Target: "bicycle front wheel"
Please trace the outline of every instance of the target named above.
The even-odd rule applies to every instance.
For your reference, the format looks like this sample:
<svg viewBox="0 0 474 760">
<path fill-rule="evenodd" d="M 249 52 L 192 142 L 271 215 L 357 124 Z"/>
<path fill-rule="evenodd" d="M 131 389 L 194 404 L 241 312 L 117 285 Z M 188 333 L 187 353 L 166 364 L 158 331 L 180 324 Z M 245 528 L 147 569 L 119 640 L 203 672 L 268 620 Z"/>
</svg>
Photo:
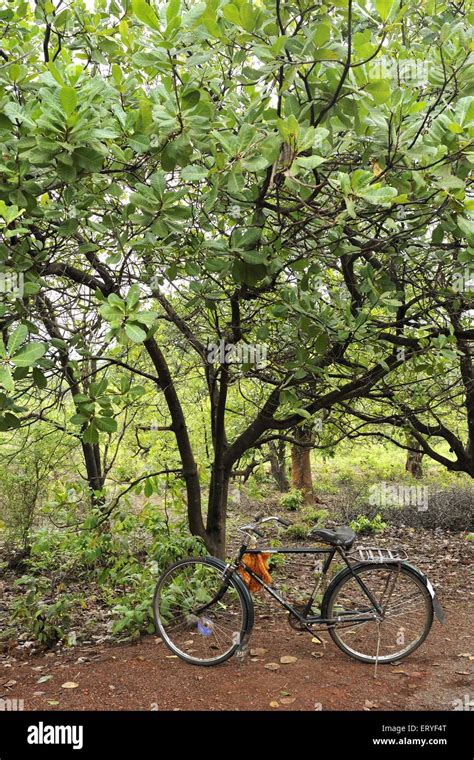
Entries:
<svg viewBox="0 0 474 760">
<path fill-rule="evenodd" d="M 253 625 L 253 608 L 251 599 L 246 588 L 238 576 L 234 575 L 224 581 L 225 564 L 221 560 L 211 558 L 191 558 L 180 561 L 169 567 L 158 580 L 153 603 L 156 627 L 164 642 L 173 652 L 188 663 L 207 666 L 220 664 L 232 656 L 244 642 Z"/>
<path fill-rule="evenodd" d="M 417 649 L 429 633 L 433 620 L 433 609 L 432 600 L 426 586 L 416 573 L 408 566 L 387 563 L 382 565 L 368 564 L 353 568 L 357 578 L 349 571 L 344 571 L 339 581 L 336 576 L 333 588 L 328 588 L 326 605 L 323 602 L 323 616 L 329 619 L 336 619 L 337 623 L 329 629 L 330 635 L 339 648 L 351 657 L 363 662 L 390 663 L 406 657 Z M 362 580 L 382 609 L 382 614 L 378 613 L 356 578 Z"/>
</svg>

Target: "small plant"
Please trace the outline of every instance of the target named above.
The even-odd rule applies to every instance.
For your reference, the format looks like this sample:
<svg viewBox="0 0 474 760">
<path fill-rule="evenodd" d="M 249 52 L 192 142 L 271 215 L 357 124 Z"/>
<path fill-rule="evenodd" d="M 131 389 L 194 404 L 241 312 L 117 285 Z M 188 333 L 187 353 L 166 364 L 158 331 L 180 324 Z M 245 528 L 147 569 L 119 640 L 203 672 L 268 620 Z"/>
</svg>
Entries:
<svg viewBox="0 0 474 760">
<path fill-rule="evenodd" d="M 268 566 L 269 570 L 276 570 L 285 565 L 286 559 L 285 554 L 272 554 L 268 560 Z M 272 539 L 270 542 L 270 548 L 279 548 L 282 542 L 278 539 Z"/>
<path fill-rule="evenodd" d="M 23 576 L 16 584 L 22 586 L 25 593 L 12 603 L 11 616 L 17 626 L 39 643 L 49 648 L 62 641 L 66 640 L 70 625 L 70 617 L 73 607 L 77 605 L 77 598 L 71 594 L 63 593 L 58 598 L 48 601 L 45 597 L 48 584 L 39 579 L 29 576 Z"/>
<path fill-rule="evenodd" d="M 473 532 L 466 534 L 466 540 L 472 542 L 474 542 L 474 534 Z"/>
<path fill-rule="evenodd" d="M 302 523 L 295 523 L 287 528 L 286 535 L 291 539 L 296 539 L 298 540 L 307 538 L 309 531 L 309 527 Z"/>
<path fill-rule="evenodd" d="M 380 533 L 384 531 L 386 527 L 386 523 L 382 519 L 380 514 L 378 512 L 372 520 L 364 515 L 359 514 L 356 519 L 350 522 L 350 527 L 359 535 Z"/>
<path fill-rule="evenodd" d="M 303 520 L 311 525 L 311 526 L 324 527 L 329 517 L 329 510 L 323 508 L 311 510 L 303 516 Z"/>
<path fill-rule="evenodd" d="M 279 501 L 279 505 L 280 507 L 289 511 L 297 511 L 301 506 L 303 502 L 303 494 L 301 490 L 297 489 L 292 489 L 291 491 L 281 497 Z"/>
</svg>

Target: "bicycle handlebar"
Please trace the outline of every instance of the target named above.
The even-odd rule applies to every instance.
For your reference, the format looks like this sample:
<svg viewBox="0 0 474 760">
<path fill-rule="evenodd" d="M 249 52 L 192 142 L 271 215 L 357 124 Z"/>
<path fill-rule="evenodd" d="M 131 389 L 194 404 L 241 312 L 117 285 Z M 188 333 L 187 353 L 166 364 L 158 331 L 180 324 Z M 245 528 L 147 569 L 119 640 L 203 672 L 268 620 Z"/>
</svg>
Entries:
<svg viewBox="0 0 474 760">
<path fill-rule="evenodd" d="M 243 532 L 251 531 L 262 538 L 265 534 L 258 530 L 256 526 L 267 522 L 274 521 L 279 523 L 286 527 L 290 527 L 291 523 L 277 516 L 272 516 L 266 517 L 260 516 L 256 516 L 255 523 L 241 526 L 239 528 L 240 531 Z"/>
</svg>

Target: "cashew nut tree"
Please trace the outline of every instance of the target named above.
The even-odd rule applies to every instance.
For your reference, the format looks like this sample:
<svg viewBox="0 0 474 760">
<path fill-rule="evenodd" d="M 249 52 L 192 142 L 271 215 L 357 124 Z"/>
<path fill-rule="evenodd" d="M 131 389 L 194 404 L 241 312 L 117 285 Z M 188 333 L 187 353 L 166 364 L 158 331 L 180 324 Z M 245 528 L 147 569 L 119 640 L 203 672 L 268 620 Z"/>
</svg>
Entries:
<svg viewBox="0 0 474 760">
<path fill-rule="evenodd" d="M 396 377 L 398 414 L 403 413 L 400 378 L 425 357 L 470 392 L 468 431 L 474 433 L 468 290 L 455 289 L 454 282 L 470 265 L 474 250 L 472 183 L 474 111 L 471 16 L 462 2 L 398 0 L 195 1 L 85 0 L 13 0 L 0 7 L 0 326 L 3 336 L 0 360 L 0 423 L 3 431 L 23 424 L 29 407 L 21 393 L 26 386 L 48 405 L 48 385 L 58 378 L 75 409 L 69 423 L 80 438 L 89 486 L 106 510 L 113 490 L 100 466 L 105 447 L 117 433 L 113 399 L 107 391 L 107 375 L 117 367 L 151 385 L 167 409 L 167 443 L 185 486 L 189 527 L 219 557 L 225 554 L 227 496 L 230 474 L 245 455 L 335 407 L 363 415 L 368 403 L 390 402 L 387 389 Z M 202 385 L 211 438 L 208 460 L 198 462 L 187 416 L 185 366 Z M 210 471 L 209 489 L 202 489 L 202 468 Z M 240 415 L 238 399 L 245 399 L 246 415 Z M 413 430 L 423 437 L 421 416 Z M 464 468 L 474 473 L 471 453 Z"/>
</svg>

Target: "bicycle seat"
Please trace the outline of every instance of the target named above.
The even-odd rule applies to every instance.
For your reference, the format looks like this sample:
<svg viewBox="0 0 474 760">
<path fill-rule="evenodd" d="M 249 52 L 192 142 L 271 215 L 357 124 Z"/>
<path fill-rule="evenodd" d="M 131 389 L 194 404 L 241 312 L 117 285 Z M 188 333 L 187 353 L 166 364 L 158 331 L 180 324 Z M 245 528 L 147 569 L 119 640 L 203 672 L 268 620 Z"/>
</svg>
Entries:
<svg viewBox="0 0 474 760">
<path fill-rule="evenodd" d="M 308 536 L 317 538 L 322 542 L 336 546 L 340 546 L 345 549 L 350 549 L 356 538 L 356 533 L 348 526 L 342 526 L 335 530 L 314 528 L 309 532 Z"/>
</svg>

